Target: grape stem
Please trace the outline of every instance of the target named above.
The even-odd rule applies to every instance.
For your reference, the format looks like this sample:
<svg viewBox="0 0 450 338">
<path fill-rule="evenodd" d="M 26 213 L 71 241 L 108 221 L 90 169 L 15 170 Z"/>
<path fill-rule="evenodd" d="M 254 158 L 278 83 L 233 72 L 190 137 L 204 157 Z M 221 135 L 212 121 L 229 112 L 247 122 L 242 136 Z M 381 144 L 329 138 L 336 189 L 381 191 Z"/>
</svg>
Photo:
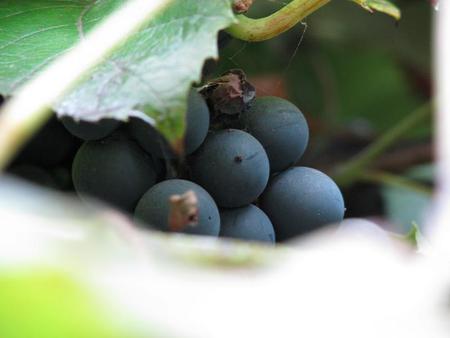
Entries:
<svg viewBox="0 0 450 338">
<path fill-rule="evenodd" d="M 415 110 L 407 116 L 404 119 L 387 131 L 355 157 L 337 168 L 333 176 L 336 183 L 342 187 L 349 185 L 363 176 L 365 171 L 370 164 L 380 155 L 395 142 L 401 138 L 404 134 L 430 117 L 432 110 L 432 102 L 427 102 Z"/>
<path fill-rule="evenodd" d="M 6 167 L 16 153 L 26 142 L 51 116 L 51 106 L 60 99 L 96 66 L 102 62 L 131 36 L 165 7 L 174 0 L 136 0 L 128 2 L 108 17 L 84 38 L 79 41 L 73 48 L 57 59 L 35 78 L 29 81 L 21 88 L 14 95 L 5 105 L 0 114 L 0 170 Z"/>
<path fill-rule="evenodd" d="M 234 37 L 243 40 L 253 42 L 267 40 L 277 36 L 291 28 L 307 16 L 317 10 L 331 1 L 332 0 L 293 0 L 278 11 L 266 17 L 256 19 L 250 18 L 244 15 L 238 15 L 237 18 L 238 22 L 227 29 L 227 32 Z"/>
</svg>

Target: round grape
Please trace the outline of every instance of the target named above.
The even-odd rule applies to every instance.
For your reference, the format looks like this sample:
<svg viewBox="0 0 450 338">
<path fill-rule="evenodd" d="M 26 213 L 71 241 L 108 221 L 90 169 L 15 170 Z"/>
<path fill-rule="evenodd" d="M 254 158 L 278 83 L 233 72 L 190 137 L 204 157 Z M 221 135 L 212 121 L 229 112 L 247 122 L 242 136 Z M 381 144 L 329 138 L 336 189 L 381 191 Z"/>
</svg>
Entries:
<svg viewBox="0 0 450 338">
<path fill-rule="evenodd" d="M 190 181 L 179 179 L 172 179 L 158 183 L 146 192 L 139 201 L 135 211 L 135 216 L 136 220 L 145 222 L 147 225 L 162 231 L 170 231 L 168 222 L 170 207 L 169 198 L 173 195 L 180 195 L 192 190 L 196 195 L 198 202 L 198 223 L 194 226 L 187 226 L 180 232 L 190 234 L 218 236 L 220 229 L 220 218 L 218 209 L 212 197 L 200 186 Z"/>
<path fill-rule="evenodd" d="M 287 170 L 272 178 L 261 197 L 260 206 L 264 212 L 268 215 L 274 226 L 277 238 L 277 240 L 282 241 L 309 232 L 327 224 L 339 222 L 343 219 L 345 209 L 342 195 L 339 189 L 333 180 L 323 173 L 315 169 L 304 167 L 296 167 Z"/>
<path fill-rule="evenodd" d="M 287 168 L 297 162 L 303 154 L 307 146 L 309 137 L 309 132 L 307 123 L 301 111 L 293 104 L 286 100 L 276 97 L 262 97 L 254 100 L 249 110 L 243 113 L 241 117 L 242 124 L 244 129 L 251 134 L 262 144 L 266 151 L 269 159 L 271 172 L 278 172 Z"/>
<path fill-rule="evenodd" d="M 145 152 L 136 144 L 119 133 L 115 133 L 110 136 L 102 140 L 85 142 L 78 151 L 75 157 L 72 168 L 72 176 L 75 189 L 79 193 L 81 197 L 88 196 L 97 198 L 112 204 L 126 211 L 132 212 L 139 199 L 145 192 L 149 188 L 156 183 L 157 176 L 151 160 Z"/>
<path fill-rule="evenodd" d="M 120 125 L 119 121 L 112 119 L 102 119 L 96 122 L 84 121 L 80 120 L 78 121 L 69 116 L 65 116 L 60 119 L 65 128 L 73 135 L 86 141 L 96 140 L 104 138 L 112 133 Z"/>
<path fill-rule="evenodd" d="M 56 117 L 52 117 L 26 144 L 24 148 L 19 153 L 14 160 L 14 164 L 22 164 L 38 166 L 44 168 L 53 168 L 62 164 L 67 161 L 71 161 L 81 142 L 67 131 L 62 124 Z"/>
<path fill-rule="evenodd" d="M 205 101 L 202 97 L 195 89 L 191 89 L 189 93 L 187 110 L 186 115 L 186 130 L 184 138 L 184 154 L 188 155 L 195 151 L 203 142 L 208 132 L 210 119 L 209 110 Z M 131 136 L 134 137 L 144 150 L 161 158 L 175 158 L 176 156 L 170 146 L 162 135 L 151 125 L 139 118 L 134 118 L 130 120 L 128 128 Z"/>
<path fill-rule="evenodd" d="M 250 241 L 255 241 L 271 243 L 275 243 L 275 235 L 273 225 L 265 213 L 261 209 L 251 204 L 242 208 L 224 209 L 220 210 L 221 224 L 220 236 Z"/>
<path fill-rule="evenodd" d="M 211 133 L 197 152 L 192 157 L 190 162 L 193 180 L 206 189 L 213 197 L 219 206 L 228 208 L 244 206 L 254 201 L 263 191 L 268 181 L 269 175 L 269 162 L 267 156 L 263 147 L 254 137 L 247 133 L 240 130 L 232 129 L 228 129 Z"/>
</svg>

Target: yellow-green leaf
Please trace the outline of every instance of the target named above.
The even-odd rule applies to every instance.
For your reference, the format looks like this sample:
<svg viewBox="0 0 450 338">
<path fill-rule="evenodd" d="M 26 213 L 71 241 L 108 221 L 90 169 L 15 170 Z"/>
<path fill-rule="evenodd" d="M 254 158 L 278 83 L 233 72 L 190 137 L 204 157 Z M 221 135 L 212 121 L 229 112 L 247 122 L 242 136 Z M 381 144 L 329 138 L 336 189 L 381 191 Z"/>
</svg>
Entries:
<svg viewBox="0 0 450 338">
<path fill-rule="evenodd" d="M 362 7 L 368 11 L 372 13 L 375 12 L 379 12 L 384 13 L 390 16 L 391 16 L 397 20 L 401 20 L 401 12 L 399 8 L 394 4 L 390 1 L 386 0 L 351 0 L 354 2 L 358 4 Z"/>
</svg>

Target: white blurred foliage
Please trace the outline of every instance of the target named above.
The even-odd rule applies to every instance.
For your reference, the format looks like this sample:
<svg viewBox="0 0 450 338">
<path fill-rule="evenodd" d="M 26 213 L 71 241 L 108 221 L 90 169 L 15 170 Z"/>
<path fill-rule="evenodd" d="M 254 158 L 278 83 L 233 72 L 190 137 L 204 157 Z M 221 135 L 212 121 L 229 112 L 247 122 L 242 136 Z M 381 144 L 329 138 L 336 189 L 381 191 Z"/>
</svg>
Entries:
<svg viewBox="0 0 450 338">
<path fill-rule="evenodd" d="M 450 324 L 447 303 L 450 290 L 449 276 L 438 266 L 426 259 L 399 249 L 372 235 L 365 236 L 360 232 L 353 233 L 349 230 L 344 233 L 324 232 L 301 242 L 286 252 L 268 267 L 249 271 L 198 268 L 174 265 L 157 265 L 150 269 L 143 267 L 139 273 L 121 274 L 122 278 L 117 280 L 114 273 L 97 280 L 98 287 L 107 288 L 123 306 L 134 311 L 144 324 L 149 320 L 174 329 L 177 334 L 186 337 L 382 337 L 402 338 L 429 337 L 450 337 Z"/>
<path fill-rule="evenodd" d="M 435 71 L 437 100 L 435 125 L 437 146 L 437 182 L 436 197 L 430 215 L 427 226 L 427 231 L 423 249 L 441 259 L 446 260 L 450 267 L 450 60 L 450 3 L 444 0 L 440 5 L 440 10 L 436 13 L 434 46 L 435 44 Z"/>
<path fill-rule="evenodd" d="M 393 240 L 374 224 L 363 220 L 347 220 L 337 228 L 330 228 L 284 247 L 275 248 L 180 235 L 170 236 L 138 230 L 125 219 L 111 211 L 87 212 L 74 201 L 39 190 L 34 191 L 8 184 L 3 179 L 0 183 L 0 220 L 8 222 L 0 239 L 0 269 L 4 269 L 12 264 L 16 267 L 40 264 L 70 272 L 74 277 L 88 284 L 104 302 L 119 315 L 127 317 L 130 324 L 144 331 L 146 326 L 157 327 L 163 332 L 169 332 L 172 337 L 277 337 L 414 338 L 425 337 L 442 338 L 450 336 L 450 282 L 449 269 L 433 256 L 420 255 Z M 240 260 L 233 259 L 240 255 Z"/>
</svg>

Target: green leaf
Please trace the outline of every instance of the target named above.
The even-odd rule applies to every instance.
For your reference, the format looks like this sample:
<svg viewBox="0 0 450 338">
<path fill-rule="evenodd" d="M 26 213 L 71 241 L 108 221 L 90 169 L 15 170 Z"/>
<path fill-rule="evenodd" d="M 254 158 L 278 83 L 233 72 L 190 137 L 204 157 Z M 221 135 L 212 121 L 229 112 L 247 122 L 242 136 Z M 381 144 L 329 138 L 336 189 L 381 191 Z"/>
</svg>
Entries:
<svg viewBox="0 0 450 338">
<path fill-rule="evenodd" d="M 94 73 L 55 107 L 59 115 L 67 115 L 86 120 L 97 120 L 104 117 L 126 119 L 131 115 L 140 115 L 144 113 L 152 118 L 160 130 L 172 141 L 183 135 L 187 92 L 192 83 L 199 80 L 204 59 L 217 56 L 216 38 L 218 30 L 225 28 L 235 20 L 228 0 L 199 1 L 195 0 L 175 0 L 161 14 L 93 72 Z M 59 55 L 76 43 L 100 21 L 122 4 L 124 0 L 92 1 L 76 1 L 13 0 L 0 2 L 0 93 L 10 95 L 21 85 Z"/>
<path fill-rule="evenodd" d="M 6 0 L 0 2 L 0 93 L 7 95 L 13 94 L 15 90 L 57 57 L 76 43 L 81 37 L 88 32 L 104 17 L 108 15 L 124 1 L 120 0 L 99 1 L 94 5 L 94 1 L 69 1 L 71 2 L 48 0 Z"/>
<path fill-rule="evenodd" d="M 351 0 L 354 2 L 358 4 L 362 7 L 368 11 L 372 13 L 375 12 L 379 12 L 384 13 L 391 16 L 397 20 L 401 20 L 401 12 L 399 8 L 390 1 L 386 0 Z"/>
<path fill-rule="evenodd" d="M 404 236 L 404 240 L 409 243 L 415 247 L 417 247 L 419 238 L 421 236 L 421 232 L 418 224 L 414 222 L 413 221 L 410 231 Z"/>
<path fill-rule="evenodd" d="M 93 299 L 92 294 L 66 274 L 46 269 L 32 268 L 24 270 L 14 269 L 14 271 L 2 269 L 0 273 L 0 337 L 11 338 L 21 338 L 25 337 L 42 338 L 76 338 L 85 337 L 108 338 L 126 338 L 137 337 L 136 333 L 127 332 L 126 328 L 120 328 L 117 320 L 112 320 L 112 316 L 108 319 L 106 307 L 101 306 Z"/>
</svg>

